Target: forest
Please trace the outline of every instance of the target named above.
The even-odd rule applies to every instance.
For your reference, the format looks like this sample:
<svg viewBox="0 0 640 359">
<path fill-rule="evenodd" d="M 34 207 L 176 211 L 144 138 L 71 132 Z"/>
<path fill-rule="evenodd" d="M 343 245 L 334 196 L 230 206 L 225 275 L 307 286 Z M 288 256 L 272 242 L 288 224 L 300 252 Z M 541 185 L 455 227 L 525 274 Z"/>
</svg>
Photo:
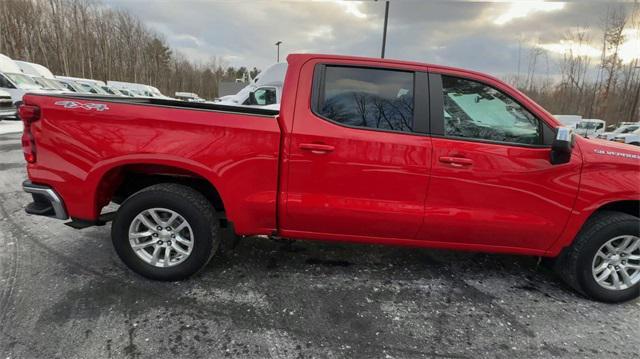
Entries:
<svg viewBox="0 0 640 359">
<path fill-rule="evenodd" d="M 221 58 L 214 56 L 206 63 L 196 63 L 170 48 L 161 36 L 147 27 L 136 17 L 125 11 L 110 9 L 95 1 L 81 0 L 1 0 L 0 5 L 0 53 L 14 59 L 38 63 L 48 68 L 56 75 L 80 77 L 106 81 L 111 80 L 149 84 L 158 88 L 165 94 L 171 96 L 177 91 L 194 92 L 209 100 L 217 97 L 217 85 L 219 81 L 233 81 L 244 76 L 247 71 L 244 67 L 236 68 L 227 66 Z M 259 71 L 254 68 L 250 72 L 254 75 Z"/>
<path fill-rule="evenodd" d="M 161 35 L 148 28 L 135 16 L 125 11 L 111 9 L 91 0 L 0 0 L 0 52 L 12 58 L 39 63 L 47 67 L 56 74 L 103 80 L 116 80 L 149 84 L 157 87 L 165 94 L 172 95 L 177 91 L 195 92 L 208 100 L 217 97 L 217 84 L 221 81 L 233 81 L 244 76 L 248 69 L 229 67 L 220 57 L 213 54 L 207 63 L 197 63 L 171 49 Z M 554 114 L 577 114 L 587 118 L 600 118 L 611 124 L 623 121 L 637 121 L 640 92 L 640 58 L 624 61 L 620 54 L 621 48 L 630 35 L 640 36 L 640 21 L 637 3 L 631 6 L 609 5 L 607 12 L 590 27 L 573 28 L 564 35 L 564 43 L 571 44 L 560 58 L 553 56 L 542 46 L 526 44 L 518 57 L 518 73 L 502 75 L 503 79 L 517 87 Z M 593 43 L 601 44 L 599 59 L 586 55 L 581 49 Z M 254 67 L 251 72 L 254 76 L 258 70 Z"/>
</svg>

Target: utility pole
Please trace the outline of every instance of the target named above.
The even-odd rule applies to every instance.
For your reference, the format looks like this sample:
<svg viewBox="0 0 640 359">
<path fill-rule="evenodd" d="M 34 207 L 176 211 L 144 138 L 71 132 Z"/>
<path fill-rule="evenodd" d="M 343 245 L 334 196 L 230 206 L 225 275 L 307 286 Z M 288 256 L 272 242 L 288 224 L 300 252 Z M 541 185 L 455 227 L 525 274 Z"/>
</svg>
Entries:
<svg viewBox="0 0 640 359">
<path fill-rule="evenodd" d="M 280 45 L 284 42 L 280 41 L 277 41 L 275 44 L 277 48 L 277 62 L 280 62 Z"/>
<path fill-rule="evenodd" d="M 633 106 L 631 110 L 631 114 L 629 118 L 630 123 L 631 122 L 635 122 L 637 121 L 636 116 L 638 108 L 638 103 L 640 99 L 640 83 L 637 84 L 637 85 L 633 103 Z M 640 66 L 634 66 L 634 69 L 640 69 Z"/>
<path fill-rule="evenodd" d="M 387 0 L 385 3 L 385 12 L 384 21 L 383 34 L 382 47 L 381 54 L 381 58 L 384 58 L 385 56 L 386 39 L 387 35 L 388 14 L 389 12 L 389 1 Z"/>
</svg>

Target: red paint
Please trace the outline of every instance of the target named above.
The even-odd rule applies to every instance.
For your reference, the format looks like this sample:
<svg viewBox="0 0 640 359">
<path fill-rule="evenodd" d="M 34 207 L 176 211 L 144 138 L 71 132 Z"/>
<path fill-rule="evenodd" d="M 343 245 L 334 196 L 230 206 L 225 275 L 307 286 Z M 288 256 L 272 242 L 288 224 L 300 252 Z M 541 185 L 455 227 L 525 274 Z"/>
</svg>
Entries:
<svg viewBox="0 0 640 359">
<path fill-rule="evenodd" d="M 639 151 L 629 146 L 577 138 L 570 163 L 559 165 L 549 164 L 550 148 L 533 148 L 350 128 L 321 119 L 310 111 L 313 68 L 318 63 L 361 65 L 449 74 L 480 81 L 504 91 L 552 127 L 560 125 L 551 115 L 520 92 L 494 78 L 471 71 L 399 61 L 322 55 L 290 55 L 280 113 L 276 118 L 208 111 L 109 102 L 107 112 L 80 108 L 68 109 L 54 105 L 56 97 L 25 95 L 25 104 L 40 107 L 39 121 L 30 123 L 29 132 L 37 145 L 37 159 L 27 167 L 31 182 L 53 186 L 63 199 L 71 217 L 94 221 L 122 179 L 121 166 L 133 166 L 141 172 L 154 173 L 160 168 L 166 173 L 201 177 L 210 182 L 221 195 L 227 215 L 239 234 L 274 234 L 299 238 L 542 255 L 554 255 L 571 242 L 583 224 L 594 211 L 608 203 L 624 200 L 640 201 L 640 160 L 607 155 L 606 150 L 638 155 Z"/>
</svg>

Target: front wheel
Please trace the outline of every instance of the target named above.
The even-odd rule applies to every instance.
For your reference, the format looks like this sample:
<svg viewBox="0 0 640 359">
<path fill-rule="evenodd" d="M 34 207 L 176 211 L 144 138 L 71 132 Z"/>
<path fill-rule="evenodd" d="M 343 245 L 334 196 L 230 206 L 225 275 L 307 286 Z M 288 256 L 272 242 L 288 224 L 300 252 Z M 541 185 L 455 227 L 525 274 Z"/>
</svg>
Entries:
<svg viewBox="0 0 640 359">
<path fill-rule="evenodd" d="M 132 195 L 119 208 L 112 226 L 112 239 L 117 255 L 134 271 L 150 279 L 170 281 L 184 279 L 196 273 L 206 265 L 220 244 L 219 227 L 211 205 L 202 194 L 189 187 L 176 184 L 157 184 L 144 189 Z"/>
<path fill-rule="evenodd" d="M 640 218 L 623 213 L 604 211 L 592 216 L 578 235 L 573 244 L 564 251 L 556 262 L 556 269 L 562 278 L 573 288 L 591 298 L 605 302 L 621 302 L 630 300 L 640 296 Z"/>
</svg>

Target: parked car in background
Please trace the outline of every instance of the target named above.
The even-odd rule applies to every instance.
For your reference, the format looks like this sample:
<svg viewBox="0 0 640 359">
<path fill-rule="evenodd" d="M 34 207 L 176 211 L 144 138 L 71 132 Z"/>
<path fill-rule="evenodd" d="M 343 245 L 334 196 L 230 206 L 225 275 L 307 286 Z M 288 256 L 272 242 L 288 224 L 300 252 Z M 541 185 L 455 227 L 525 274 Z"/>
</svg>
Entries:
<svg viewBox="0 0 640 359">
<path fill-rule="evenodd" d="M 618 127 L 614 130 L 609 132 L 603 132 L 596 137 L 600 139 L 611 140 L 620 134 L 630 133 L 640 128 L 640 123 L 628 123 Z"/>
<path fill-rule="evenodd" d="M 79 229 L 113 220 L 111 234 L 116 253 L 133 271 L 153 279 L 172 281 L 187 278 L 201 270 L 220 247 L 223 230 L 240 236 L 262 235 L 311 240 L 327 240 L 506 253 L 551 257 L 560 276 L 577 291 L 597 300 L 616 303 L 640 296 L 640 149 L 612 142 L 592 140 L 578 136 L 518 90 L 493 77 L 464 69 L 385 59 L 324 55 L 289 55 L 281 110 L 172 100 L 68 95 L 27 95 L 18 112 L 24 123 L 23 148 L 29 179 L 22 186 L 34 199 L 25 207 L 28 213 L 58 218 Z M 120 205 L 115 213 L 102 213 L 111 202 Z"/>
<path fill-rule="evenodd" d="M 12 99 L 10 94 L 6 91 L 0 90 L 0 120 L 8 118 L 14 118 L 16 115 L 16 107 Z"/>
<path fill-rule="evenodd" d="M 0 89 L 10 94 L 13 102 L 15 103 L 21 101 L 25 93 L 29 92 L 40 93 L 51 92 L 46 90 L 27 75 L 23 73 L 19 66 L 10 58 L 0 53 Z"/>
<path fill-rule="evenodd" d="M 79 84 L 72 80 L 68 80 L 60 78 L 55 79 L 69 90 L 75 93 L 82 94 L 87 94 L 91 93 L 91 92 L 83 87 Z"/>
<path fill-rule="evenodd" d="M 575 133 L 587 138 L 593 138 L 604 132 L 606 123 L 602 120 L 598 119 L 583 119 L 576 124 L 576 128 Z"/>
<path fill-rule="evenodd" d="M 156 88 L 152 86 L 142 84 L 125 82 L 117 81 L 108 81 L 107 85 L 115 89 L 121 90 L 125 90 L 136 97 L 147 98 L 173 99 L 172 98 L 164 95 Z"/>
<path fill-rule="evenodd" d="M 34 81 L 45 89 L 53 91 L 58 91 L 63 93 L 74 92 L 67 88 L 64 84 L 56 80 L 54 76 L 49 69 L 39 64 L 22 61 L 15 60 L 14 62 L 17 64 L 23 73 L 31 77 Z"/>
<path fill-rule="evenodd" d="M 104 95 L 113 95 L 105 90 L 101 86 L 106 86 L 105 82 L 98 80 L 81 78 L 65 76 L 57 76 L 56 78 L 63 80 L 72 81 L 76 84 L 86 92 L 95 94 Z"/>
<path fill-rule="evenodd" d="M 205 102 L 206 100 L 201 98 L 198 94 L 189 92 L 175 92 L 175 98 L 179 99 L 180 100 L 191 102 Z"/>
<path fill-rule="evenodd" d="M 640 146 L 640 128 L 632 132 L 628 133 L 620 134 L 614 137 L 613 141 L 621 143 L 629 144 L 637 146 Z"/>
<path fill-rule="evenodd" d="M 577 123 L 578 123 L 582 120 L 582 116 L 578 115 L 553 115 L 557 120 L 565 126 L 575 128 Z"/>
<path fill-rule="evenodd" d="M 278 109 L 282 96 L 282 90 L 285 76 L 287 69 L 287 63 L 275 63 L 267 68 L 263 71 L 245 87 L 236 94 L 221 97 L 215 101 L 222 104 L 231 105 L 260 106 L 268 106 Z"/>
</svg>

